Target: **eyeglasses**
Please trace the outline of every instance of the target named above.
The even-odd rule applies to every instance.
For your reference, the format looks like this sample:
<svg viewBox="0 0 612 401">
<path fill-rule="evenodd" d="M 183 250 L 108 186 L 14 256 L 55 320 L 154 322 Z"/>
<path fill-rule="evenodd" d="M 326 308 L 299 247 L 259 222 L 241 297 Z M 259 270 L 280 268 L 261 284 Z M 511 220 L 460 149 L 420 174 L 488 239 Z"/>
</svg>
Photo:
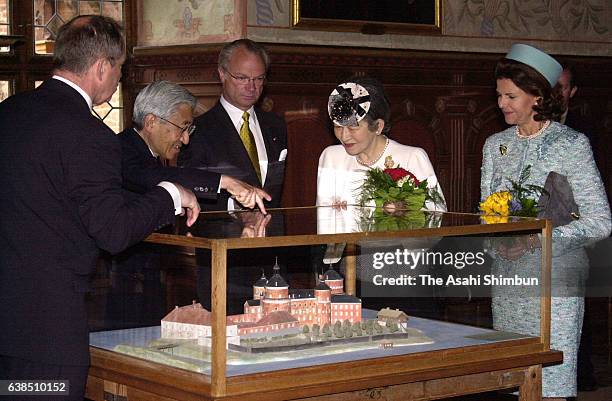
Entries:
<svg viewBox="0 0 612 401">
<path fill-rule="evenodd" d="M 247 85 L 251 82 L 252 82 L 258 87 L 262 86 L 265 81 L 266 77 L 267 76 L 263 75 L 257 77 L 251 78 L 246 76 L 240 75 L 237 76 L 233 74 L 227 70 L 224 70 L 240 85 Z"/>
<path fill-rule="evenodd" d="M 190 124 L 184 127 L 182 127 L 160 116 L 156 116 L 160 119 L 172 125 L 180 130 L 180 134 L 186 133 L 189 137 L 190 136 L 195 132 L 196 128 L 196 126 L 192 124 Z"/>
</svg>

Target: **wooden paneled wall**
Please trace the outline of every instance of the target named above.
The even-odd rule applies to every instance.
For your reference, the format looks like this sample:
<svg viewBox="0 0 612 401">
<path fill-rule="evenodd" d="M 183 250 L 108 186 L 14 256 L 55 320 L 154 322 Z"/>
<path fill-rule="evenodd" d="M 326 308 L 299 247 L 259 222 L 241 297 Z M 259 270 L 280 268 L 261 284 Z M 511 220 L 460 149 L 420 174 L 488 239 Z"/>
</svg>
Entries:
<svg viewBox="0 0 612 401">
<path fill-rule="evenodd" d="M 284 117 L 287 124 L 289 136 L 287 173 L 283 196 L 284 206 L 313 205 L 316 197 L 316 176 L 319 153 L 327 146 L 335 142 L 327 113 L 327 97 L 337 83 L 354 74 L 368 74 L 383 81 L 392 106 L 392 124 L 391 137 L 405 144 L 423 147 L 431 157 L 451 211 L 476 211 L 479 199 L 481 151 L 486 137 L 506 127 L 497 106 L 493 71 L 500 54 L 485 54 L 399 51 L 307 46 L 267 45 L 272 64 L 261 106 Z M 220 45 L 204 47 L 184 47 L 136 50 L 126 67 L 125 94 L 127 111 L 139 89 L 153 80 L 166 79 L 183 84 L 199 98 L 203 111 L 209 108 L 218 98 L 220 87 L 216 71 L 216 60 Z M 612 165 L 609 155 L 612 136 L 612 59 L 608 58 L 565 58 L 561 61 L 573 61 L 582 84 L 572 106 L 592 118 L 597 131 L 596 142 L 598 161 L 609 194 Z"/>
</svg>

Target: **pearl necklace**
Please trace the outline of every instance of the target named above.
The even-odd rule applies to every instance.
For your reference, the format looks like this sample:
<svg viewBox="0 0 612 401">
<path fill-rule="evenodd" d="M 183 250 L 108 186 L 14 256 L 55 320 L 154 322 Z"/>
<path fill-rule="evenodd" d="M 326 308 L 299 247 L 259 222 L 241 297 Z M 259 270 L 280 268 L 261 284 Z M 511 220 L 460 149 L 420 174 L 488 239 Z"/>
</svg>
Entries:
<svg viewBox="0 0 612 401">
<path fill-rule="evenodd" d="M 369 167 L 377 163 L 381 158 L 384 154 L 388 147 L 389 143 L 389 139 L 390 138 L 386 137 L 386 141 L 384 149 L 380 153 L 376 158 L 369 162 L 363 162 L 358 155 L 357 157 L 356 155 L 356 161 L 360 164 L 364 166 Z"/>
<path fill-rule="evenodd" d="M 531 139 L 536 137 L 543 133 L 548 127 L 550 124 L 550 120 L 547 120 L 543 125 L 538 131 L 531 135 L 525 135 L 520 133 L 519 127 L 520 126 L 516 125 L 516 135 L 520 138 L 527 139 Z"/>
</svg>

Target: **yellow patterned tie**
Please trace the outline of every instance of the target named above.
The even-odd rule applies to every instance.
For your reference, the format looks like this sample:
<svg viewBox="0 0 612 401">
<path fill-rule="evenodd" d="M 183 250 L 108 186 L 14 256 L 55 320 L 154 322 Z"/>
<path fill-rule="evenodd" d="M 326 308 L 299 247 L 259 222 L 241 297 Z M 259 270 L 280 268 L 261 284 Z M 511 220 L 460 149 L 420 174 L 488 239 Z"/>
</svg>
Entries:
<svg viewBox="0 0 612 401">
<path fill-rule="evenodd" d="M 249 113 L 245 111 L 242 116 L 243 122 L 242 126 L 240 130 L 240 137 L 248 154 L 256 173 L 260 183 L 261 183 L 261 174 L 258 156 L 257 150 L 254 137 L 249 127 Z"/>
</svg>

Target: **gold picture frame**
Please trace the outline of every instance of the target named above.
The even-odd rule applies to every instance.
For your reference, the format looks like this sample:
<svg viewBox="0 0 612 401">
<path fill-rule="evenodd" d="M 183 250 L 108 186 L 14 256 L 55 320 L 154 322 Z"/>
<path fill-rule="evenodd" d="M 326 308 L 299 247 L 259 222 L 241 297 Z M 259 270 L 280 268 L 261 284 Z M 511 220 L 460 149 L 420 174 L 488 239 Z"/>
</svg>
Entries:
<svg viewBox="0 0 612 401">
<path fill-rule="evenodd" d="M 340 1 L 336 2 L 329 0 L 325 2 L 315 2 L 303 0 L 292 0 L 292 28 L 297 29 L 332 31 L 341 32 L 359 32 L 365 34 L 441 34 L 441 0 L 420 0 L 416 1 L 396 0 L 386 2 L 378 1 L 352 1 L 350 10 L 342 9 L 339 3 L 348 4 Z"/>
</svg>

